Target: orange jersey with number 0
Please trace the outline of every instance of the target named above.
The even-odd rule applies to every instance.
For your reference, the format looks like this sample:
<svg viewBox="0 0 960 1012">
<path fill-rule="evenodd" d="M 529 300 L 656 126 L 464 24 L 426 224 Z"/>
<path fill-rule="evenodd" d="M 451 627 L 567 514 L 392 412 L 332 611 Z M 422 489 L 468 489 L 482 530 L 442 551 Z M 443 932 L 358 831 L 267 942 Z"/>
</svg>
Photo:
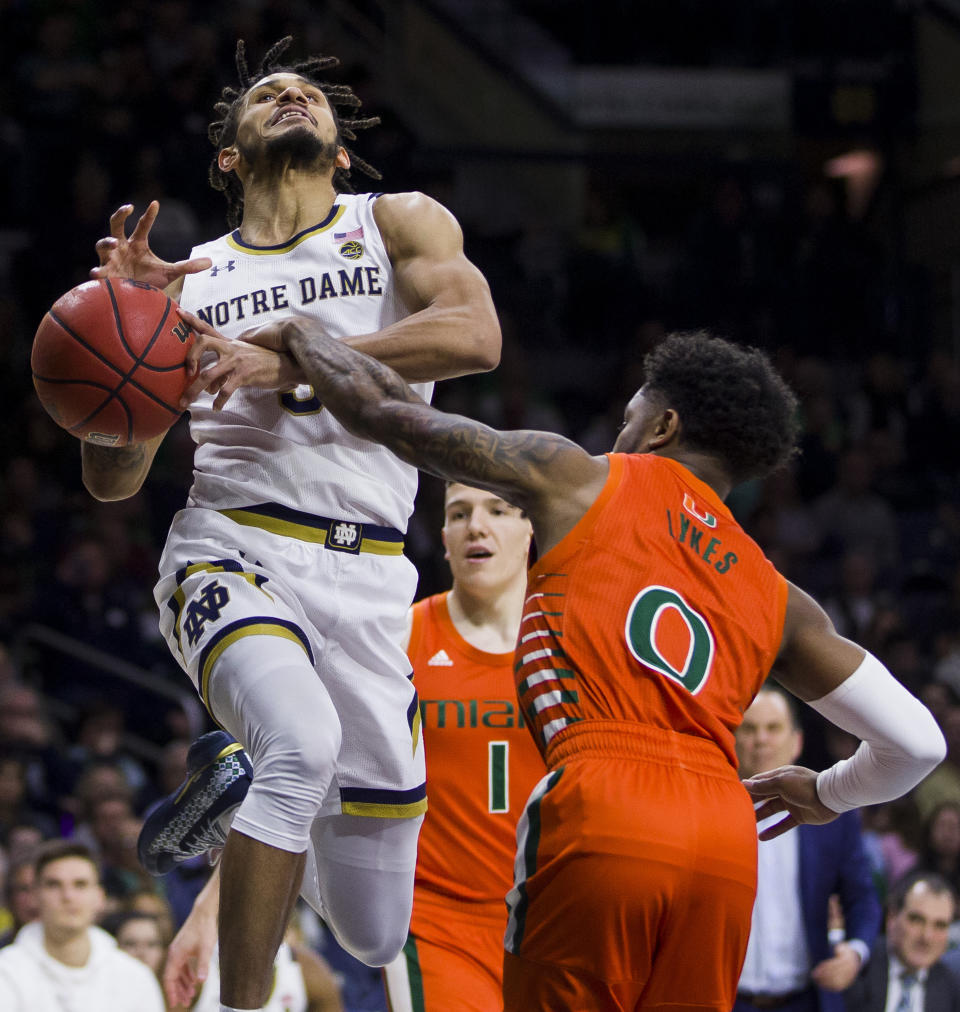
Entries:
<svg viewBox="0 0 960 1012">
<path fill-rule="evenodd" d="M 610 473 L 602 492 L 571 532 L 531 569 L 516 657 L 518 695 L 549 765 L 550 750 L 565 729 L 583 720 L 629 721 L 716 741 L 735 767 L 733 731 L 772 666 L 781 641 L 788 586 L 713 490 L 678 462 L 652 454 L 608 454 Z"/>
</svg>

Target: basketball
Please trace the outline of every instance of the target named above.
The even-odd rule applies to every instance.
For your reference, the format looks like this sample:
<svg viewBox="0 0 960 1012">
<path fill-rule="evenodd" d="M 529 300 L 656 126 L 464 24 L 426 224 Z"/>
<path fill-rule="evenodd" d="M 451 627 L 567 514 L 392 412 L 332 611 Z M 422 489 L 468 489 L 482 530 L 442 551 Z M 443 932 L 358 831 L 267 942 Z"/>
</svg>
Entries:
<svg viewBox="0 0 960 1012">
<path fill-rule="evenodd" d="M 34 385 L 42 405 L 56 423 L 78 438 L 101 445 L 117 447 L 146 440 L 165 432 L 182 413 L 178 402 L 187 384 L 185 357 L 194 340 L 193 330 L 178 316 L 176 303 L 156 287 L 129 279 L 114 278 L 90 281 L 73 288 L 56 301 L 43 318 L 33 340 L 31 362 Z"/>
</svg>

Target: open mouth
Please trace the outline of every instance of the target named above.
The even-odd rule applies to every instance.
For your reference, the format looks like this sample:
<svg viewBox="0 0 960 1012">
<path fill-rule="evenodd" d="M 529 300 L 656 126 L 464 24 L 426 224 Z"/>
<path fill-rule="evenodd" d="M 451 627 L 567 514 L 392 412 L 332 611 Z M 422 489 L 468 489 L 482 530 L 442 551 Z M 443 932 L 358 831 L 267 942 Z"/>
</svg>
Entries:
<svg viewBox="0 0 960 1012">
<path fill-rule="evenodd" d="M 301 118 L 306 120 L 316 127 L 316 121 L 307 110 L 296 107 L 286 107 L 279 110 L 269 121 L 269 125 L 276 125 L 288 119 L 295 118 Z"/>
<path fill-rule="evenodd" d="M 474 560 L 480 560 L 490 558 L 492 557 L 492 552 L 485 548 L 478 547 L 476 548 L 468 549 L 466 553 L 467 559 Z"/>
</svg>

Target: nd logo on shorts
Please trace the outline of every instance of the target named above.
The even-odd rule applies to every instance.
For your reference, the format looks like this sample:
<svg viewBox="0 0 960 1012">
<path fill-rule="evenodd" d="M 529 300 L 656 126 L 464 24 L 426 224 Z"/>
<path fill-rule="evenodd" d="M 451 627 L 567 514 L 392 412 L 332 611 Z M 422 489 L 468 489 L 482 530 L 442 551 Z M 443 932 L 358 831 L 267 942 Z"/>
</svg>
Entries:
<svg viewBox="0 0 960 1012">
<path fill-rule="evenodd" d="M 190 645 L 195 646 L 202 636 L 208 621 L 215 622 L 219 620 L 224 609 L 230 599 L 229 591 L 216 580 L 213 580 L 203 586 L 198 594 L 186 606 L 182 627 Z"/>
<path fill-rule="evenodd" d="M 167 603 L 174 619 L 171 639 L 206 703 L 207 681 L 214 664 L 224 650 L 238 640 L 251 635 L 272 635 L 292 640 L 300 645 L 313 664 L 312 648 L 298 616 L 276 595 L 265 589 L 270 582 L 262 573 L 248 571 L 236 560 L 223 559 L 215 561 L 190 564 L 176 573 L 178 587 Z"/>
<path fill-rule="evenodd" d="M 625 627 L 625 635 L 630 652 L 641 663 L 696 694 L 701 690 L 709 677 L 715 652 L 714 638 L 706 619 L 688 604 L 679 593 L 671 588 L 653 585 L 644 589 L 636 596 L 629 609 Z"/>
</svg>

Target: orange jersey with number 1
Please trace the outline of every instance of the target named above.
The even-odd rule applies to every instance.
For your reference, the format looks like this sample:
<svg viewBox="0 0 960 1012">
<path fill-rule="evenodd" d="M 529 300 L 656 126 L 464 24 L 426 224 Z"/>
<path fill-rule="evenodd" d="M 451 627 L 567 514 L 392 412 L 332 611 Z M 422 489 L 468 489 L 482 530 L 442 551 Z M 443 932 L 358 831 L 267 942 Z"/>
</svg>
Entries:
<svg viewBox="0 0 960 1012">
<path fill-rule="evenodd" d="M 445 593 L 415 603 L 409 653 L 420 703 L 427 768 L 429 808 L 420 834 L 410 935 L 401 955 L 385 969 L 385 979 L 392 1012 L 499 1012 L 506 911 L 504 901 L 512 882 L 517 820 L 531 791 L 546 771 L 519 708 L 513 681 L 513 651 L 491 654 L 472 646 L 457 631 L 449 615 Z"/>
<path fill-rule="evenodd" d="M 545 771 L 519 709 L 513 685 L 513 652 L 493 654 L 474 647 L 458 633 L 449 615 L 445 592 L 417 602 L 413 607 L 413 622 L 408 650 L 420 703 L 428 772 L 429 811 L 419 838 L 415 888 L 462 902 L 494 904 L 497 918 L 503 918 L 503 899 L 512 882 L 516 821 L 531 791 Z"/>
<path fill-rule="evenodd" d="M 690 1008 L 732 1009 L 749 931 L 756 880 L 756 832 L 752 805 L 736 775 L 733 731 L 775 660 L 782 634 L 788 587 L 716 494 L 682 465 L 658 455 L 609 455 L 610 474 L 599 497 L 573 529 L 532 568 L 515 661 L 519 698 L 550 771 L 534 792 L 518 825 L 518 851 L 505 940 L 504 1005 L 506 1012 L 564 1008 L 580 1012 Z"/>
</svg>

